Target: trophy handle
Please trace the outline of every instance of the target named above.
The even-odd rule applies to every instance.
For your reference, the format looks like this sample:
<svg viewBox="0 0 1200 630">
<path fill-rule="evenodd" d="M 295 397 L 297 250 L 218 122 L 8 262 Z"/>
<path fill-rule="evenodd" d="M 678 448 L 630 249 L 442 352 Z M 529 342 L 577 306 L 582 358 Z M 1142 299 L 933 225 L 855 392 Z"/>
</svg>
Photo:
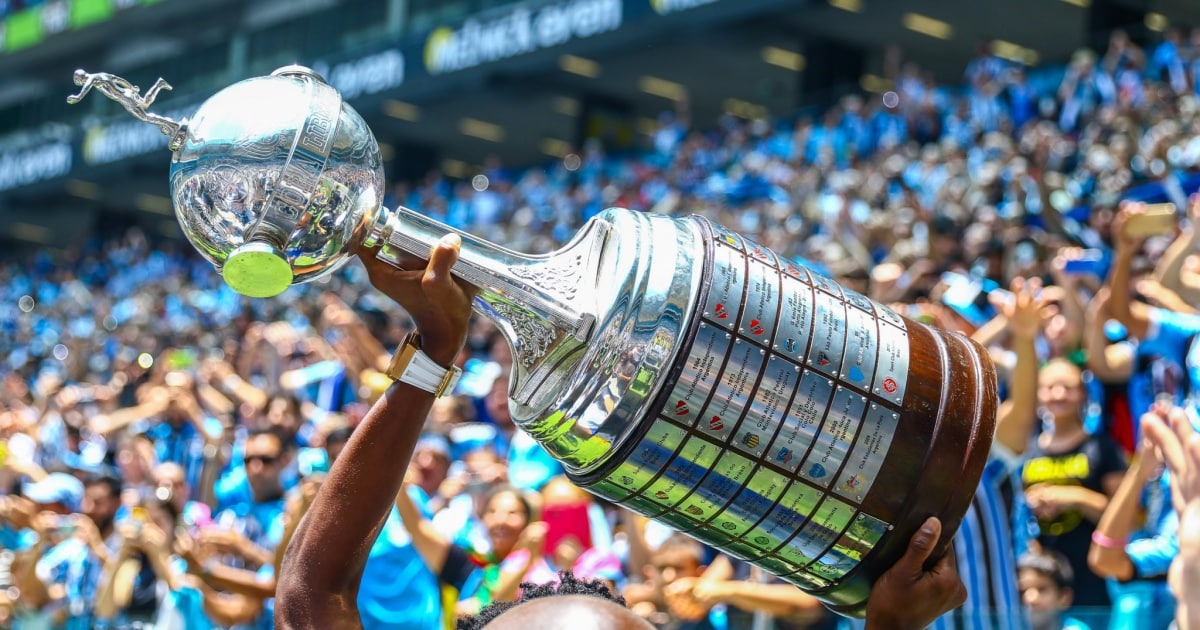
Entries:
<svg viewBox="0 0 1200 630">
<path fill-rule="evenodd" d="M 458 234 L 462 240 L 459 259 L 451 270 L 454 275 L 478 289 L 474 309 L 493 322 L 505 336 L 513 350 L 514 365 L 510 395 L 516 402 L 529 403 L 535 384 L 545 393 L 545 382 L 530 378 L 533 374 L 545 372 L 585 345 L 592 335 L 599 309 L 592 291 L 601 261 L 601 254 L 611 226 L 603 221 L 592 220 L 563 248 L 549 254 L 537 256 L 515 252 L 402 207 L 391 210 L 381 208 L 379 226 L 363 243 L 367 248 L 382 243 L 376 257 L 402 269 L 401 253 L 426 259 L 432 246 L 448 233 Z"/>
</svg>

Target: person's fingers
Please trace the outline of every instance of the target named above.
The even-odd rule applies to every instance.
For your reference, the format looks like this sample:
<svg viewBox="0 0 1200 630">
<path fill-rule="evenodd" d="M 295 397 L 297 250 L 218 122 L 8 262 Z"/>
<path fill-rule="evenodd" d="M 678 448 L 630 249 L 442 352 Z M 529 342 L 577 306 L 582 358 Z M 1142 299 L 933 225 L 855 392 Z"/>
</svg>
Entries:
<svg viewBox="0 0 1200 630">
<path fill-rule="evenodd" d="M 924 572 L 924 565 L 932 553 L 941 532 L 941 524 L 939 519 L 932 517 L 927 518 L 910 540 L 909 545 L 905 553 L 897 563 L 896 568 L 915 580 Z"/>
<path fill-rule="evenodd" d="M 430 259 L 422 278 L 422 287 L 428 293 L 432 292 L 436 294 L 429 297 L 436 297 L 453 290 L 451 269 L 458 258 L 461 239 L 456 233 L 443 236 L 431 250 Z"/>
<path fill-rule="evenodd" d="M 1165 423 L 1162 419 L 1152 415 L 1146 415 L 1143 421 L 1142 431 L 1154 444 L 1158 450 L 1162 459 L 1171 470 L 1173 476 L 1182 475 L 1185 470 L 1186 462 L 1183 446 L 1174 430 Z"/>
</svg>

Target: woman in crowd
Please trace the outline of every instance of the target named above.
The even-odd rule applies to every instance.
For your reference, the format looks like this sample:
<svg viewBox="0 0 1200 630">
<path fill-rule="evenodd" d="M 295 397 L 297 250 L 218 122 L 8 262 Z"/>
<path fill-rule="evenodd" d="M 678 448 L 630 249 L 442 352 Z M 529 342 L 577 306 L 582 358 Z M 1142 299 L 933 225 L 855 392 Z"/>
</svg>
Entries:
<svg viewBox="0 0 1200 630">
<path fill-rule="evenodd" d="M 458 603 L 456 615 L 472 614 L 493 601 L 512 601 L 516 599 L 520 583 L 530 569 L 534 560 L 541 557 L 547 529 L 545 522 L 534 522 L 533 506 L 520 492 L 510 486 L 497 486 L 486 496 L 480 517 L 487 532 L 490 549 L 467 548 L 454 543 L 436 529 L 431 521 L 423 517 L 409 495 L 406 487 L 397 495 L 396 506 L 418 552 L 428 567 Z"/>
<path fill-rule="evenodd" d="M 1109 606 L 1109 600 L 1103 579 L 1091 572 L 1086 562 L 1094 529 L 1119 483 L 1125 468 L 1124 459 L 1114 441 L 1104 433 L 1090 434 L 1084 430 L 1084 413 L 1086 394 L 1081 369 L 1064 359 L 1054 359 L 1041 368 L 1038 377 L 1038 401 L 1047 422 L 1047 427 L 1028 449 L 1022 475 L 1026 501 L 1039 526 L 1038 540 L 1044 548 L 1060 553 L 1068 559 L 1076 576 L 1075 604 L 1081 606 Z"/>
</svg>

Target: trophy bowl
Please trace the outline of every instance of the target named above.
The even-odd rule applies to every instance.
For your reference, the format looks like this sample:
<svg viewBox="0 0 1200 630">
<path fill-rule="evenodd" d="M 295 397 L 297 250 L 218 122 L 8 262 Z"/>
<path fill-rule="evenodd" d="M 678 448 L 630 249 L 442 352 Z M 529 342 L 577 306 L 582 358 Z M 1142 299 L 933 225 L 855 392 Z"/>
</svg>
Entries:
<svg viewBox="0 0 1200 630">
<path fill-rule="evenodd" d="M 207 100 L 187 125 L 187 135 L 172 160 L 170 175 L 171 196 L 182 231 L 194 247 L 213 264 L 232 288 L 250 297 L 268 297 L 280 293 L 291 284 L 315 279 L 340 267 L 353 252 L 353 246 L 362 241 L 381 204 L 384 176 L 377 140 L 358 113 L 317 75 L 302 67 L 284 67 L 265 77 L 256 77 L 230 85 Z"/>
<path fill-rule="evenodd" d="M 75 102 L 94 88 L 170 136 L 172 200 L 185 235 L 237 292 L 266 298 L 331 272 L 365 246 L 389 264 L 424 257 L 443 235 L 457 232 L 463 243 L 452 273 L 477 289 L 474 309 L 495 324 L 514 350 L 508 397 L 513 421 L 558 460 L 577 485 L 780 576 L 844 614 L 861 615 L 873 581 L 895 563 L 926 516 L 937 515 L 944 525 L 939 550 L 946 549 L 974 495 L 993 438 L 997 401 L 995 371 L 984 350 L 967 338 L 922 325 L 702 217 L 669 217 L 613 207 L 592 218 L 559 250 L 543 255 L 522 255 L 404 208 L 382 208 L 383 173 L 377 143 L 361 117 L 318 74 L 291 66 L 232 85 L 204 102 L 192 121 L 174 121 L 146 111 L 158 90 L 169 87 L 160 79 L 145 95 L 118 76 L 77 71 Z"/>
</svg>

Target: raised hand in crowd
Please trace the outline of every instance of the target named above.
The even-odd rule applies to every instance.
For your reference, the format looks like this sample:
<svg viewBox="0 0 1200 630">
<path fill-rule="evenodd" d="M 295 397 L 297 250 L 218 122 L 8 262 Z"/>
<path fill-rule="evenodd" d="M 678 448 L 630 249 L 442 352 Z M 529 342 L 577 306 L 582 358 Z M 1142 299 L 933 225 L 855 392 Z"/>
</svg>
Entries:
<svg viewBox="0 0 1200 630">
<path fill-rule="evenodd" d="M 1185 304 L 1200 304 L 1200 278 L 1196 273 L 1197 259 L 1195 255 L 1200 249 L 1200 192 L 1189 197 L 1187 213 L 1188 222 L 1183 225 L 1179 233 L 1165 251 L 1155 267 L 1152 277 L 1163 289 L 1176 293 Z"/>
<path fill-rule="evenodd" d="M 1179 553 L 1170 566 L 1169 582 L 1177 600 L 1176 622 L 1181 630 L 1200 630 L 1200 432 L 1195 431 L 1189 412 L 1179 408 L 1173 408 L 1168 412 L 1165 421 L 1160 415 L 1144 418 L 1142 430 L 1170 471 L 1172 500 L 1179 517 Z"/>
</svg>

